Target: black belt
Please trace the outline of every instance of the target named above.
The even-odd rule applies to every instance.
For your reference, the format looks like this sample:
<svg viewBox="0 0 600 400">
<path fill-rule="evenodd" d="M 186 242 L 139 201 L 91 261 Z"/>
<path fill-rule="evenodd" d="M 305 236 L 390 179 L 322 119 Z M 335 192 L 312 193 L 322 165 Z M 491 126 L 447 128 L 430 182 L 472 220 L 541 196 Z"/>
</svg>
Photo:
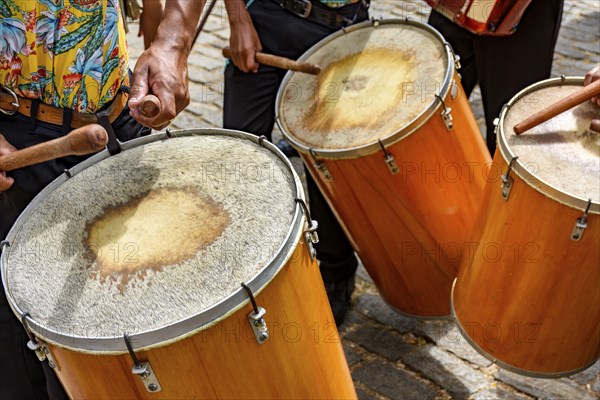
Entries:
<svg viewBox="0 0 600 400">
<path fill-rule="evenodd" d="M 337 29 L 350 25 L 355 22 L 361 10 L 366 11 L 369 6 L 369 0 L 360 0 L 356 3 L 346 5 L 339 8 L 332 8 L 325 5 L 316 0 L 272 0 L 286 10 L 300 17 L 330 28 Z"/>
</svg>

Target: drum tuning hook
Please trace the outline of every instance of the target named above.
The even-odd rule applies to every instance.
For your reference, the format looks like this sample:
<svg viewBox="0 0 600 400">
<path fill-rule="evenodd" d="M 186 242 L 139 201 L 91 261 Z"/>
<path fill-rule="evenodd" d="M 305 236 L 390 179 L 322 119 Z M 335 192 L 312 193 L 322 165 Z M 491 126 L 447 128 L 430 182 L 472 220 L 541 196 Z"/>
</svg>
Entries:
<svg viewBox="0 0 600 400">
<path fill-rule="evenodd" d="M 507 202 L 514 182 L 513 178 L 510 176 L 510 172 L 519 156 L 512 158 L 505 173 L 501 177 L 502 185 L 502 189 L 501 193 L 502 197 Z"/>
<path fill-rule="evenodd" d="M 582 216 L 576 220 L 575 225 L 572 231 L 571 236 L 571 240 L 576 241 L 580 241 L 583 235 L 584 231 L 588 226 L 587 221 L 588 214 L 592 204 L 592 199 L 590 198 L 587 205 L 585 210 Z"/>
<path fill-rule="evenodd" d="M 318 223 L 316 220 L 312 220 L 309 210 L 306 204 L 303 199 L 296 198 L 295 200 L 299 205 L 306 216 L 308 227 L 304 232 L 305 236 L 305 240 L 307 244 L 310 256 L 313 262 L 316 257 L 316 251 L 312 245 L 319 243 L 319 239 L 317 231 L 318 227 Z"/>
<path fill-rule="evenodd" d="M 37 357 L 40 362 L 48 360 L 48 366 L 54 370 L 59 371 L 60 369 L 56 361 L 52 355 L 46 343 L 38 339 L 31 331 L 28 325 L 27 320 L 28 317 L 31 317 L 29 313 L 24 313 L 21 318 L 21 322 L 27 335 L 30 339 L 26 346 L 30 349 L 35 352 Z"/>
<path fill-rule="evenodd" d="M 440 102 L 442 106 L 442 110 L 441 115 L 444 123 L 448 131 L 451 131 L 453 128 L 453 118 L 451 112 L 451 108 L 447 107 L 444 101 L 440 95 L 436 94 L 435 96 Z"/>
<path fill-rule="evenodd" d="M 241 283 L 242 288 L 247 292 L 249 298 L 252 305 L 253 309 L 247 316 L 252 330 L 254 333 L 258 344 L 262 344 L 268 340 L 269 336 L 268 328 L 265 321 L 264 316 L 266 314 L 266 310 L 262 307 L 259 307 L 257 304 L 253 293 L 249 286 L 244 283 Z"/>
<path fill-rule="evenodd" d="M 124 333 L 123 336 L 128 352 L 134 363 L 134 365 L 132 368 L 132 373 L 140 378 L 145 387 L 147 391 L 153 393 L 163 390 L 149 362 L 140 362 L 135 353 L 131 344 L 131 340 L 130 336 L 126 333 Z"/>
</svg>

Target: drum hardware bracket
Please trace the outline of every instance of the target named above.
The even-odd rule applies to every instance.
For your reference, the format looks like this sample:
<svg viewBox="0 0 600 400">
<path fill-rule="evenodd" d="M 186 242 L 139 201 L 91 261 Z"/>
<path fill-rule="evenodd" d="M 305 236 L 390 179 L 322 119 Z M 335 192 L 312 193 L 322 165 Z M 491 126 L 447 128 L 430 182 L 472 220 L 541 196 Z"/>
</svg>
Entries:
<svg viewBox="0 0 600 400">
<path fill-rule="evenodd" d="M 258 142 L 259 146 L 264 147 L 264 141 L 267 139 L 266 136 L 262 135 L 260 137 L 259 135 Z"/>
<path fill-rule="evenodd" d="M 576 220 L 574 227 L 571 234 L 571 240 L 576 241 L 580 241 L 583 235 L 584 231 L 588 226 L 587 221 L 588 214 L 592 203 L 591 197 L 588 201 L 587 206 L 582 216 Z"/>
<path fill-rule="evenodd" d="M 48 360 L 48 366 L 56 371 L 60 371 L 58 364 L 52 355 L 46 343 L 36 338 L 33 334 L 29 328 L 27 323 L 27 319 L 30 315 L 29 313 L 25 313 L 21 318 L 21 322 L 24 328 L 24 329 L 30 340 L 27 344 L 27 348 L 35 352 L 37 357 L 40 362 Z"/>
<path fill-rule="evenodd" d="M 313 245 L 319 243 L 319 237 L 317 232 L 318 224 L 317 220 L 312 220 L 309 210 L 304 200 L 296 198 L 295 200 L 301 207 L 307 219 L 308 227 L 304 232 L 304 236 L 309 252 L 312 261 L 314 261 L 316 257 L 316 250 Z"/>
<path fill-rule="evenodd" d="M 172 133 L 170 129 L 168 127 L 165 131 L 165 133 L 167 137 L 167 138 L 171 139 L 172 137 Z"/>
<path fill-rule="evenodd" d="M 459 69 L 461 69 L 461 65 L 460 60 L 461 60 L 460 55 L 456 54 L 454 51 L 454 50 L 449 42 L 444 42 L 444 44 L 450 51 L 453 57 L 454 61 L 455 68 L 458 72 Z"/>
<path fill-rule="evenodd" d="M 502 185 L 502 189 L 501 193 L 502 197 L 507 202 L 514 182 L 514 179 L 510 176 L 510 172 L 514 164 L 518 157 L 513 157 L 510 162 L 506 171 L 501 177 Z"/>
<path fill-rule="evenodd" d="M 384 154 L 384 160 L 388 167 L 392 175 L 398 174 L 400 171 L 399 167 L 398 167 L 392 154 L 388 152 L 383 143 L 379 138 L 378 141 L 382 150 Z"/>
<path fill-rule="evenodd" d="M 380 23 L 381 18 L 375 19 L 377 18 L 371 17 L 371 25 L 375 27 L 378 27 Z"/>
<path fill-rule="evenodd" d="M 326 165 L 323 161 L 317 159 L 317 156 L 315 151 L 311 148 L 309 152 L 313 159 L 313 163 L 314 167 L 318 169 L 323 175 L 325 179 L 330 181 L 334 179 L 333 178 L 329 170 Z"/>
<path fill-rule="evenodd" d="M 149 362 L 140 362 L 135 353 L 132 347 L 130 338 L 125 332 L 123 336 L 129 353 L 135 365 L 132 368 L 132 374 L 138 376 L 141 380 L 147 391 L 152 393 L 159 392 L 163 389 L 162 388 Z"/>
<path fill-rule="evenodd" d="M 259 345 L 260 345 L 267 341 L 269 337 L 268 327 L 265 321 L 264 316 L 266 314 L 266 310 L 262 307 L 258 307 L 252 291 L 245 283 L 241 283 L 241 285 L 246 291 L 250 299 L 253 309 L 247 316 L 252 330 L 255 335 L 257 341 Z"/>
<path fill-rule="evenodd" d="M 451 96 L 452 100 L 455 100 L 457 96 L 458 92 L 458 87 L 456 82 L 453 78 L 452 82 L 451 91 Z"/>
<path fill-rule="evenodd" d="M 1 254 L 2 250 L 3 252 L 5 247 L 10 247 L 10 242 L 7 240 L 2 240 L 4 241 L 0 241 L 0 252 Z"/>
<path fill-rule="evenodd" d="M 63 171 L 64 173 L 69 179 L 73 177 L 73 175 L 71 171 L 72 170 L 67 169 L 64 169 Z"/>
<path fill-rule="evenodd" d="M 444 101 L 440 96 L 436 94 L 435 96 L 440 102 L 442 106 L 442 110 L 441 115 L 444 123 L 448 131 L 452 131 L 453 127 L 453 118 L 451 112 L 452 111 L 450 107 L 447 107 Z"/>
</svg>

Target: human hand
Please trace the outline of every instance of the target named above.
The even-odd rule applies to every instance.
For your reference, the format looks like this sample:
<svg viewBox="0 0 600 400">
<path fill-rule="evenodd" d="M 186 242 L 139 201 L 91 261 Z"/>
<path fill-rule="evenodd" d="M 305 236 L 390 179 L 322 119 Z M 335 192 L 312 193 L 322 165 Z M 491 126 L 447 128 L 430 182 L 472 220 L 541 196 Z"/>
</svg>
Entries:
<svg viewBox="0 0 600 400">
<path fill-rule="evenodd" d="M 189 92 L 187 58 L 189 50 L 182 47 L 177 47 L 156 40 L 139 58 L 134 70 L 129 100 L 130 112 L 135 119 L 142 124 L 157 130 L 164 129 L 190 102 L 190 96 Z M 140 110 L 141 98 L 150 93 L 156 95 L 160 102 L 160 109 L 157 115 L 150 117 L 143 116 Z"/>
<path fill-rule="evenodd" d="M 230 39 L 230 48 L 233 63 L 242 71 L 246 73 L 251 72 L 258 72 L 259 65 L 255 58 L 256 53 L 262 50 L 262 46 L 257 32 L 253 25 L 251 18 L 245 7 L 241 7 L 236 9 L 235 15 L 229 15 L 231 28 Z"/>
<path fill-rule="evenodd" d="M 584 86 L 589 84 L 595 81 L 600 80 L 600 64 L 587 73 L 584 80 Z M 591 123 L 590 128 L 592 130 L 600 133 L 600 119 L 594 119 Z M 600 96 L 595 96 L 590 100 L 599 106 L 600 106 Z"/>
<path fill-rule="evenodd" d="M 0 136 L 0 157 L 11 153 L 18 150 L 8 142 L 1 133 Z M 6 176 L 6 172 L 0 172 L 0 192 L 8 190 L 14 182 L 14 178 Z"/>
</svg>

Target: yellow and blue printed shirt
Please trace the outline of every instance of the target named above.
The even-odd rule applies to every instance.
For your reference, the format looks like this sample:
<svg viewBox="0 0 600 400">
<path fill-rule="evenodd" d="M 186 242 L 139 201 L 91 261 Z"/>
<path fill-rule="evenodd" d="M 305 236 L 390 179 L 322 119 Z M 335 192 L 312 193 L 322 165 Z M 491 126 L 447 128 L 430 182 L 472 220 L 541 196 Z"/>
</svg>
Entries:
<svg viewBox="0 0 600 400">
<path fill-rule="evenodd" d="M 333 8 L 337 8 L 350 4 L 356 3 L 361 0 L 320 0 L 320 2 L 328 6 Z"/>
<path fill-rule="evenodd" d="M 118 0 L 0 0 L 0 84 L 10 88 L 20 96 L 35 99 L 54 106 L 89 113 L 95 112 L 113 99 L 128 71 L 128 60 L 125 31 Z"/>
</svg>

